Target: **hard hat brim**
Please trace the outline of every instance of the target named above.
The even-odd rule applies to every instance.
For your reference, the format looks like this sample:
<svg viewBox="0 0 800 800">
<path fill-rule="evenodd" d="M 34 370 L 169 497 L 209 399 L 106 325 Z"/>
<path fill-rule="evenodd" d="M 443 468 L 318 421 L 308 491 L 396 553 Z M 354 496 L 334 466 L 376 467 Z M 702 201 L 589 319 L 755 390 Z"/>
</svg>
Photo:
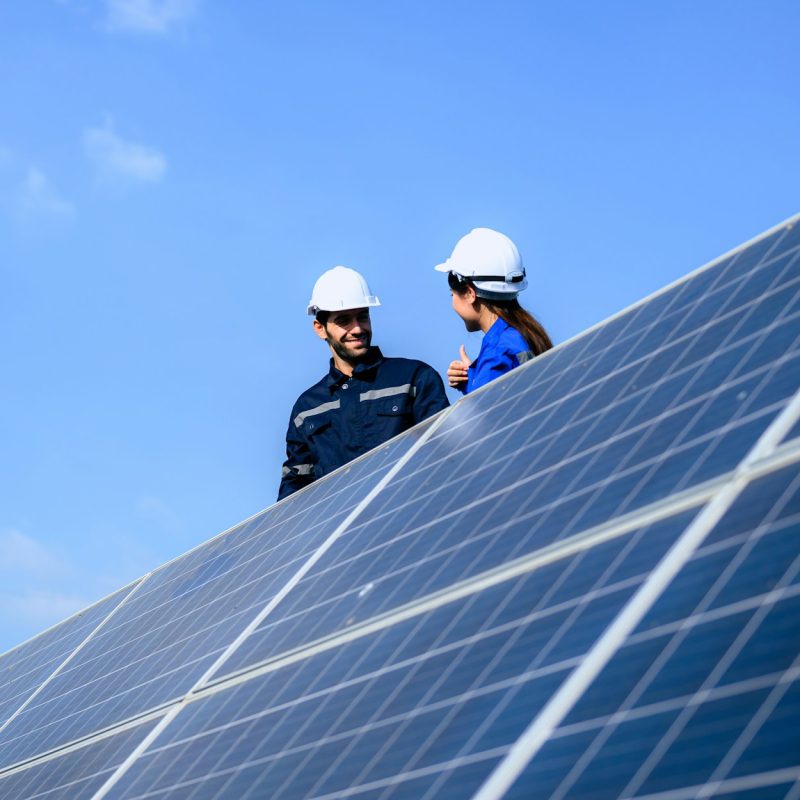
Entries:
<svg viewBox="0 0 800 800">
<path fill-rule="evenodd" d="M 445 273 L 449 272 L 453 269 L 449 263 L 449 259 L 445 262 L 437 265 L 433 268 L 437 271 Z"/>
<path fill-rule="evenodd" d="M 522 282 L 513 284 L 502 281 L 475 281 L 473 282 L 477 295 L 486 299 L 501 300 L 515 299 L 521 291 L 525 290 L 528 285 L 527 280 L 523 280 Z"/>
<path fill-rule="evenodd" d="M 364 302 L 360 305 L 346 308 L 341 306 L 337 306 L 329 308 L 324 307 L 313 304 L 309 304 L 307 308 L 307 316 L 314 316 L 320 311 L 326 311 L 330 313 L 365 308 L 370 308 L 379 307 L 381 303 L 378 297 L 374 295 L 369 295 L 364 298 Z"/>
</svg>

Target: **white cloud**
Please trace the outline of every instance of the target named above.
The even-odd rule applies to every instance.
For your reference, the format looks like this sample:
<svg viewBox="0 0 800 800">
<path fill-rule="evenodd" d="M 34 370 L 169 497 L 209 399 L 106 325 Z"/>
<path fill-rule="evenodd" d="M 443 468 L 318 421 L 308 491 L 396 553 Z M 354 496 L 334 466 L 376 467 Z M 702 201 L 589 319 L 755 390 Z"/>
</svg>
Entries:
<svg viewBox="0 0 800 800">
<path fill-rule="evenodd" d="M 104 126 L 97 128 L 89 128 L 84 133 L 84 148 L 87 155 L 94 164 L 102 178 L 116 180 L 122 179 L 135 182 L 156 183 L 162 179 L 167 167 L 167 160 L 163 153 L 154 148 L 137 143 L 125 140 L 116 133 L 112 121 L 107 121 Z"/>
<path fill-rule="evenodd" d="M 43 216 L 66 219 L 72 218 L 75 214 L 75 209 L 73 205 L 61 197 L 46 175 L 37 168 L 31 167 L 28 172 L 19 189 L 17 197 L 17 209 L 21 216 L 26 219 Z"/>
<path fill-rule="evenodd" d="M 188 18 L 194 12 L 196 5 L 195 0 L 106 0 L 107 12 L 107 25 L 112 30 L 124 30 L 139 33 L 158 35 L 166 34 L 170 28 Z"/>
</svg>

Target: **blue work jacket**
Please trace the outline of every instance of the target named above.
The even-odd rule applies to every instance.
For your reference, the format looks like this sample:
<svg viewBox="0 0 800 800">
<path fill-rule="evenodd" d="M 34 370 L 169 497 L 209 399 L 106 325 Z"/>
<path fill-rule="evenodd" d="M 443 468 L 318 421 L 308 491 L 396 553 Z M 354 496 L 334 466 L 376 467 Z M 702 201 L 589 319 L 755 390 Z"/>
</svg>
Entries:
<svg viewBox="0 0 800 800">
<path fill-rule="evenodd" d="M 484 335 L 479 355 L 469 367 L 467 384 L 461 391 L 468 394 L 534 357 L 534 355 L 525 339 L 517 330 L 499 317 Z"/>
<path fill-rule="evenodd" d="M 420 361 L 401 358 L 384 358 L 378 348 L 371 348 L 367 359 L 356 366 L 351 377 L 336 369 L 331 358 L 329 374 L 300 395 L 292 410 L 286 437 L 286 454 L 278 498 L 281 499 L 395 436 L 449 405 L 441 378 L 433 368 Z"/>
</svg>

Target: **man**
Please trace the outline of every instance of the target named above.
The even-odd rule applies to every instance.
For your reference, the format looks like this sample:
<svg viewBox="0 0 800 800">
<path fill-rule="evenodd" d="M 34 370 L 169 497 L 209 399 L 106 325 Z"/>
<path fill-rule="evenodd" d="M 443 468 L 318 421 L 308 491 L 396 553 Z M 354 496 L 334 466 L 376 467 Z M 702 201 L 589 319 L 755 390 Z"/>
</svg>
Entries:
<svg viewBox="0 0 800 800">
<path fill-rule="evenodd" d="M 363 276 L 348 267 L 337 266 L 323 274 L 315 283 L 307 313 L 314 316 L 313 326 L 317 335 L 328 344 L 331 354 L 329 373 L 300 395 L 292 410 L 287 433 L 287 458 L 284 463 L 278 499 L 285 497 L 448 406 L 442 379 L 433 368 L 420 361 L 401 358 L 385 358 L 377 347 L 372 347 L 370 308 L 381 304 L 371 293 Z"/>
</svg>

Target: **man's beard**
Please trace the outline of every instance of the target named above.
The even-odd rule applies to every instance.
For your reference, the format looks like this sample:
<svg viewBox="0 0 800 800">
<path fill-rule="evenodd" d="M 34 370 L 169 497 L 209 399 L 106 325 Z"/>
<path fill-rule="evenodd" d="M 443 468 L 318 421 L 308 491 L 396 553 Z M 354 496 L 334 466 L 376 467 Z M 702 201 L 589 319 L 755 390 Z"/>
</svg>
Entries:
<svg viewBox="0 0 800 800">
<path fill-rule="evenodd" d="M 365 346 L 362 352 L 355 354 L 346 348 L 346 343 L 335 341 L 329 336 L 328 343 L 337 355 L 344 361 L 351 364 L 355 364 L 360 362 L 368 355 L 371 342 L 371 334 L 366 334 L 363 340 Z"/>
</svg>

